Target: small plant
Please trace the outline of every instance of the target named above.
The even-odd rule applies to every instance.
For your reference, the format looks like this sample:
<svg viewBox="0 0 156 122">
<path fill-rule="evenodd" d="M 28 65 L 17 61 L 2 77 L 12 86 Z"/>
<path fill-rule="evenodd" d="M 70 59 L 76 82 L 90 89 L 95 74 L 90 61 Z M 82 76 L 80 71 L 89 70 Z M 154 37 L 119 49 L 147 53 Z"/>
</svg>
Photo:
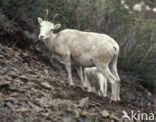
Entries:
<svg viewBox="0 0 156 122">
<path fill-rule="evenodd" d="M 23 67 L 20 67 L 19 71 L 16 73 L 19 75 L 23 75 L 29 72 L 28 71 L 28 70 L 26 66 L 21 66 Z"/>
</svg>

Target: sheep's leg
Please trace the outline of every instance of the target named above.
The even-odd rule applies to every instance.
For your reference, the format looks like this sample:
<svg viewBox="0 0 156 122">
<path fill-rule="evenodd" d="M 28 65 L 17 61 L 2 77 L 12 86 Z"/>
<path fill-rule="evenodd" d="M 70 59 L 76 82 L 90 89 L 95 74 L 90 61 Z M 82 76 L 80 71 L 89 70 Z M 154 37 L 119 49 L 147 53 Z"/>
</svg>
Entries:
<svg viewBox="0 0 156 122">
<path fill-rule="evenodd" d="M 102 74 L 106 77 L 111 84 L 112 95 L 111 100 L 112 102 L 112 100 L 117 101 L 116 96 L 116 87 L 117 89 L 116 84 L 116 79 L 110 71 L 108 67 L 108 64 L 103 64 L 103 66 L 101 65 L 97 65 L 97 67 Z"/>
<path fill-rule="evenodd" d="M 72 78 L 71 64 L 71 62 L 70 57 L 65 57 L 65 65 L 67 72 L 69 81 L 69 85 L 71 86 L 75 86 L 74 85 Z"/>
<path fill-rule="evenodd" d="M 116 88 L 117 86 L 116 91 L 117 89 L 116 93 L 117 95 L 116 96 L 117 98 L 115 99 L 120 100 L 120 80 L 117 70 L 117 57 L 119 56 L 115 56 L 112 61 L 110 65 L 110 69 L 113 75 L 115 76 L 117 80 L 116 85 L 117 83 Z"/>
<path fill-rule="evenodd" d="M 87 85 L 84 79 L 84 68 L 80 67 L 80 73 L 81 83 L 82 87 L 85 87 L 83 88 L 87 87 Z"/>
<path fill-rule="evenodd" d="M 97 92 L 94 86 L 92 87 L 91 88 L 91 92 L 97 93 L 95 92 Z"/>
<path fill-rule="evenodd" d="M 104 83 L 104 97 L 108 96 L 107 95 L 107 82 L 106 78 L 103 77 Z"/>
<path fill-rule="evenodd" d="M 120 100 L 120 81 L 118 81 L 117 84 L 117 100 Z"/>
<path fill-rule="evenodd" d="M 104 94 L 104 89 L 103 85 L 104 87 L 103 76 L 101 73 L 97 72 L 97 76 L 100 88 L 100 90 L 98 94 L 101 96 L 105 95 Z"/>
<path fill-rule="evenodd" d="M 93 92 L 93 86 L 92 88 L 89 82 L 88 83 L 87 87 L 88 91 L 89 92 Z"/>
<path fill-rule="evenodd" d="M 92 92 L 92 88 L 88 79 L 87 71 L 86 73 L 84 69 L 84 81 L 87 86 L 87 90 L 88 92 Z"/>
<path fill-rule="evenodd" d="M 77 67 L 76 69 L 81 81 L 81 86 L 83 87 L 87 87 L 87 85 L 85 83 L 83 73 L 83 68 L 81 67 Z"/>
<path fill-rule="evenodd" d="M 102 92 L 102 96 L 105 97 L 107 96 L 107 81 L 103 74 L 99 73 L 97 75 L 100 86 L 100 91 Z"/>
</svg>

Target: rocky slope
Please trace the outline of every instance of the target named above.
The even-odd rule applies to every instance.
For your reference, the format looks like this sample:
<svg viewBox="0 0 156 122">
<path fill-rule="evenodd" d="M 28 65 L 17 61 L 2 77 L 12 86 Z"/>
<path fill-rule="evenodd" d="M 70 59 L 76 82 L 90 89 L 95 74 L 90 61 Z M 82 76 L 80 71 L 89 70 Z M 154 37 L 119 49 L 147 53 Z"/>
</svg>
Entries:
<svg viewBox="0 0 156 122">
<path fill-rule="evenodd" d="M 41 122 L 77 122 L 89 122 L 100 121 L 104 122 L 117 121 L 121 121 L 122 113 L 123 109 L 129 113 L 132 110 L 137 111 L 152 112 L 156 112 L 156 97 L 138 83 L 139 78 L 133 73 L 125 73 L 120 71 L 121 83 L 121 102 L 113 103 L 109 104 L 110 89 L 108 92 L 108 98 L 103 98 L 98 96 L 93 93 L 88 93 L 82 90 L 78 87 L 73 88 L 68 86 L 67 82 L 68 83 L 65 71 L 62 69 L 58 69 L 55 65 L 61 65 L 57 61 L 53 60 L 53 64 L 50 63 L 46 55 L 40 51 L 36 49 L 32 49 L 22 50 L 18 48 L 4 45 L 0 44 L 0 122 Z M 74 74 L 74 81 L 78 83 L 79 79 L 77 77 L 75 72 Z"/>
</svg>

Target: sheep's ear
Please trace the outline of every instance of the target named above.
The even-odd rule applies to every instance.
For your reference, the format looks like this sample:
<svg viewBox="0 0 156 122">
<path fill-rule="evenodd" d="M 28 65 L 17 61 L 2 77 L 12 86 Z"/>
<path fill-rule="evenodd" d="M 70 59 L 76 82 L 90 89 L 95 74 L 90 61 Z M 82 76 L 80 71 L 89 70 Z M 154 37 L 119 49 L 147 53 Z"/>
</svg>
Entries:
<svg viewBox="0 0 156 122">
<path fill-rule="evenodd" d="M 54 29 L 59 29 L 61 26 L 61 24 L 56 24 L 55 26 L 54 24 Z"/>
<path fill-rule="evenodd" d="M 44 20 L 40 17 L 38 17 L 38 21 L 40 25 L 43 21 Z"/>
</svg>

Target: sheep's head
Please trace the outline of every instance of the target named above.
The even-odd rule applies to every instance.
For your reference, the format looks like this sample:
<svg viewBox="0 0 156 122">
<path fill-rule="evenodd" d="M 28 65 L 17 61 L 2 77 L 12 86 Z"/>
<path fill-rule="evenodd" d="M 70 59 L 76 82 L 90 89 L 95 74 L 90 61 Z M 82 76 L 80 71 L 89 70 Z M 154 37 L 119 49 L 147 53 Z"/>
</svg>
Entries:
<svg viewBox="0 0 156 122">
<path fill-rule="evenodd" d="M 48 11 L 46 11 L 46 16 L 44 20 L 40 17 L 38 17 L 38 21 L 40 25 L 40 29 L 39 40 L 44 40 L 48 38 L 50 38 L 50 37 L 54 30 L 60 28 L 61 24 L 56 24 L 55 26 L 54 21 L 54 19 L 59 15 L 57 14 L 53 17 L 53 21 L 51 22 L 47 20 Z"/>
</svg>

